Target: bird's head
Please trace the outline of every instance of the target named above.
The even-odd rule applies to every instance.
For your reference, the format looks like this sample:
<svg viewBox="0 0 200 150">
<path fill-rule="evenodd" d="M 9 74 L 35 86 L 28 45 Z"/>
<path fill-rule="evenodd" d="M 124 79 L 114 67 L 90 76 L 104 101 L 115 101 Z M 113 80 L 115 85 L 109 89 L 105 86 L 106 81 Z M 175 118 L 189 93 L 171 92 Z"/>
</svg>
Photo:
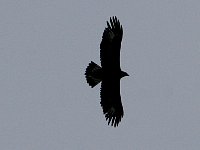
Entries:
<svg viewBox="0 0 200 150">
<path fill-rule="evenodd" d="M 120 77 L 122 78 L 126 76 L 130 76 L 126 73 L 127 72 L 121 71 L 121 73 Z"/>
</svg>

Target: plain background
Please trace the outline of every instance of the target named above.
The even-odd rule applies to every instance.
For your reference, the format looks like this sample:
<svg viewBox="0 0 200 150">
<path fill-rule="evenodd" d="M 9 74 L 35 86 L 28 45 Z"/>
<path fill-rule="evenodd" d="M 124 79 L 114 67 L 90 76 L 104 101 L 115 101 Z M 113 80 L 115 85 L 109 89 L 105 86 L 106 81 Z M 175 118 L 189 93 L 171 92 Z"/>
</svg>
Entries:
<svg viewBox="0 0 200 150">
<path fill-rule="evenodd" d="M 0 150 L 7 150 L 113 150 L 199 150 L 200 146 L 200 18 L 200 0 L 95 0 L 87 0 L 83 1 L 77 0 L 0 0 Z M 121 95 L 125 113 L 124 118 L 117 128 L 108 126 L 101 109 L 99 92 L 100 85 L 92 89 L 87 84 L 84 76 L 85 68 L 91 60 L 99 64 L 99 45 L 101 41 L 103 31 L 106 26 L 106 21 L 112 16 L 117 16 L 124 28 L 124 35 L 122 43 L 121 60 L 121 68 L 131 76 L 121 79 Z"/>
</svg>

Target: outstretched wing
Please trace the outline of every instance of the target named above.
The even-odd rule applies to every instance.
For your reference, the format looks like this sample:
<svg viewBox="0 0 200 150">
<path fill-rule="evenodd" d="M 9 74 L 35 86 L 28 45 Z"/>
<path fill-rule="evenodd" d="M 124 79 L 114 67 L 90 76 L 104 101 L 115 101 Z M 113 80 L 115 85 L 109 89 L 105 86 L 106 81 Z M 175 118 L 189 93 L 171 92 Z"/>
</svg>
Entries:
<svg viewBox="0 0 200 150">
<path fill-rule="evenodd" d="M 103 72 L 103 78 L 101 86 L 101 105 L 103 109 L 103 113 L 105 114 L 106 120 L 108 120 L 108 124 L 110 124 L 115 127 L 118 126 L 119 122 L 120 122 L 122 117 L 123 117 L 123 109 L 121 101 L 120 90 L 120 70 L 121 72 L 120 65 L 120 51 L 123 32 L 122 26 L 121 26 L 119 21 L 116 17 L 112 17 L 111 19 L 110 17 L 110 22 L 111 23 L 107 22 L 107 27 L 105 28 L 100 46 L 101 51 L 100 52 L 101 64 Z"/>
<path fill-rule="evenodd" d="M 113 78 L 103 80 L 101 86 L 101 94 L 100 92 L 101 98 L 101 105 L 103 109 L 103 113 L 105 114 L 106 120 L 108 120 L 108 126 L 111 122 L 111 125 L 115 127 L 118 126 L 119 122 L 120 122 L 123 115 L 124 114 L 122 105 L 121 101 L 120 90 L 120 79 Z"/>
<path fill-rule="evenodd" d="M 100 45 L 100 50 L 101 48 L 100 54 L 101 64 L 102 68 L 108 72 L 109 72 L 111 68 L 114 70 L 119 70 L 120 68 L 120 51 L 122 38 L 123 34 L 123 30 L 121 25 L 120 24 L 119 20 L 115 17 L 111 17 L 113 18 L 110 18 L 110 22 L 111 23 L 107 22 L 107 26 L 104 31 L 102 38 L 102 41 Z"/>
</svg>

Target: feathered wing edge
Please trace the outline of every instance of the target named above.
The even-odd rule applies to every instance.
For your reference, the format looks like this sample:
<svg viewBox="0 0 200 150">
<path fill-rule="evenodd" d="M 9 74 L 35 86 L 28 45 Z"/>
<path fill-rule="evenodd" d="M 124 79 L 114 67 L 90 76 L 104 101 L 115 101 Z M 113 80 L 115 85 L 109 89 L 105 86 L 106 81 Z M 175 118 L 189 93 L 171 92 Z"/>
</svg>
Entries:
<svg viewBox="0 0 200 150">
<path fill-rule="evenodd" d="M 108 68 L 112 67 L 114 62 L 112 61 L 116 61 L 118 65 L 120 65 L 120 55 L 121 43 L 123 35 L 123 30 L 122 26 L 116 16 L 112 16 L 114 17 L 110 17 L 110 21 L 107 21 L 107 26 L 104 30 L 101 43 L 100 44 L 100 52 L 101 66 L 107 68 Z M 111 59 L 111 57 L 113 57 L 116 59 Z M 119 67 L 121 66 L 117 66 Z"/>
<path fill-rule="evenodd" d="M 105 81 L 102 81 L 100 96 L 101 94 L 101 101 L 100 103 L 102 107 L 103 111 L 104 114 L 107 121 L 108 121 L 108 125 L 111 124 L 111 126 L 117 127 L 122 118 L 124 114 L 123 107 L 121 102 L 121 98 L 120 93 L 116 92 L 114 95 L 116 96 L 111 96 L 109 92 L 111 92 L 112 88 L 111 90 L 110 87 L 105 87 Z M 108 82 L 107 84 L 109 84 Z M 112 84 L 111 82 L 110 84 Z"/>
<path fill-rule="evenodd" d="M 110 24 L 107 20 L 107 29 L 106 27 L 105 31 L 108 31 L 113 33 L 115 37 L 119 38 L 121 41 L 123 34 L 123 29 L 121 24 L 120 26 L 120 23 L 116 16 L 112 16 L 114 17 L 110 17 Z"/>
</svg>

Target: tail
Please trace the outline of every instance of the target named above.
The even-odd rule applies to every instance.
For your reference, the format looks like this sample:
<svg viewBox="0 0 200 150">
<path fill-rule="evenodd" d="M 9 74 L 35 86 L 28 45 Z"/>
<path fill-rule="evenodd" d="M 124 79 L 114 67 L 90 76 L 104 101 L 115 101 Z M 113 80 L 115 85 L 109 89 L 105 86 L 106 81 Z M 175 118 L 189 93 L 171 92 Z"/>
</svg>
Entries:
<svg viewBox="0 0 200 150">
<path fill-rule="evenodd" d="M 101 82 L 102 78 L 102 68 L 98 65 L 95 63 L 91 61 L 86 69 L 85 75 L 87 82 L 92 88 L 97 85 L 97 84 Z"/>
</svg>

